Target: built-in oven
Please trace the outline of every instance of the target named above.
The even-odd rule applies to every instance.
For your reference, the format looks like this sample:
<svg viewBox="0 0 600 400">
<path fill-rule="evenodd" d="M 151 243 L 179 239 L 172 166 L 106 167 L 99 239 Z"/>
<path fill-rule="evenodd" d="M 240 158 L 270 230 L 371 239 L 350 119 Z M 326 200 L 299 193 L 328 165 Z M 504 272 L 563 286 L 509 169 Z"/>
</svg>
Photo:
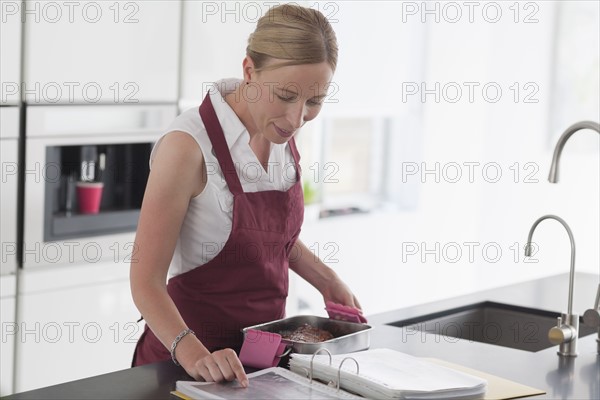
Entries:
<svg viewBox="0 0 600 400">
<path fill-rule="evenodd" d="M 23 268 L 76 263 L 93 263 L 110 260 L 118 262 L 128 258 L 133 250 L 133 240 L 149 170 L 149 158 L 153 144 L 177 114 L 177 105 L 121 105 L 75 106 L 33 106 L 27 108 L 25 149 L 23 240 L 21 254 Z"/>
</svg>

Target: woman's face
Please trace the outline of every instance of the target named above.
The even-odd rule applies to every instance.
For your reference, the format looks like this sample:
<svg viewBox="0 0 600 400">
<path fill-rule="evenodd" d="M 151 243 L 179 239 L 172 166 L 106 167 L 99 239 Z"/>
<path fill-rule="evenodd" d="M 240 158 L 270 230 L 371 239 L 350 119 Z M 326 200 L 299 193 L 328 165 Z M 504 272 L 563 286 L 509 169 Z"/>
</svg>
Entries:
<svg viewBox="0 0 600 400">
<path fill-rule="evenodd" d="M 308 64 L 280 67 L 275 69 L 258 72 L 254 71 L 252 61 L 247 57 L 244 63 L 245 81 L 249 83 L 243 89 L 248 105 L 248 110 L 257 130 L 268 140 L 273 143 L 280 144 L 285 143 L 293 137 L 304 123 L 315 118 L 321 110 L 333 72 L 329 64 L 325 62 L 317 64 Z M 271 60 L 275 63 L 281 60 Z"/>
</svg>

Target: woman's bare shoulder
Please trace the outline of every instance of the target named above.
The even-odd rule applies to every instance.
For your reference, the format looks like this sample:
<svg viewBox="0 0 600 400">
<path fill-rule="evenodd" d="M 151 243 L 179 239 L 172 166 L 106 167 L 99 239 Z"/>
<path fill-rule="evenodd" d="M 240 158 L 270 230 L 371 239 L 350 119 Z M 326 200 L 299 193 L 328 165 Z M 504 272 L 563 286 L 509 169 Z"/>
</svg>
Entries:
<svg viewBox="0 0 600 400">
<path fill-rule="evenodd" d="M 206 181 L 206 174 L 203 154 L 197 141 L 192 135 L 186 132 L 174 130 L 168 133 L 162 137 L 153 159 L 152 166 L 152 170 L 163 170 L 166 179 L 177 178 L 183 186 L 192 189 L 189 194 L 192 198 L 203 191 Z"/>
</svg>

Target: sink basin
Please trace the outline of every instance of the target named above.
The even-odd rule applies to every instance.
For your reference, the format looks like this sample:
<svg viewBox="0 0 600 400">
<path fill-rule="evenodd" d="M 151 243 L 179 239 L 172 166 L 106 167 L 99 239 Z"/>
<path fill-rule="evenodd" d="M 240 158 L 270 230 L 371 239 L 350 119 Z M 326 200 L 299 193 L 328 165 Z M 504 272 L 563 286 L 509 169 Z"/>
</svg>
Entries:
<svg viewBox="0 0 600 400">
<path fill-rule="evenodd" d="M 535 352 L 556 346 L 549 342 L 547 335 L 550 328 L 556 325 L 559 313 L 487 301 L 387 324 L 428 333 L 462 339 Z M 580 317 L 579 338 L 597 332 L 594 328 L 586 327 Z"/>
</svg>

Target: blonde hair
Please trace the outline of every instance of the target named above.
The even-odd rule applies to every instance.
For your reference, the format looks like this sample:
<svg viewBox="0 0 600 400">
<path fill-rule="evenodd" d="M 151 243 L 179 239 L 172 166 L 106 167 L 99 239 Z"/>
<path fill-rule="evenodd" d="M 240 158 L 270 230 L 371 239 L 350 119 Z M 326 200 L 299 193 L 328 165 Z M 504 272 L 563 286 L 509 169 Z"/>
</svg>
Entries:
<svg viewBox="0 0 600 400">
<path fill-rule="evenodd" d="M 254 63 L 256 71 L 274 69 L 285 66 L 326 62 L 330 65 L 334 72 L 337 67 L 338 47 L 335 33 L 329 22 L 322 13 L 316 10 L 292 4 L 284 4 L 272 8 L 259 19 L 255 30 L 249 37 L 246 52 Z M 277 59 L 288 60 L 265 67 L 266 63 L 271 59 Z"/>
</svg>

